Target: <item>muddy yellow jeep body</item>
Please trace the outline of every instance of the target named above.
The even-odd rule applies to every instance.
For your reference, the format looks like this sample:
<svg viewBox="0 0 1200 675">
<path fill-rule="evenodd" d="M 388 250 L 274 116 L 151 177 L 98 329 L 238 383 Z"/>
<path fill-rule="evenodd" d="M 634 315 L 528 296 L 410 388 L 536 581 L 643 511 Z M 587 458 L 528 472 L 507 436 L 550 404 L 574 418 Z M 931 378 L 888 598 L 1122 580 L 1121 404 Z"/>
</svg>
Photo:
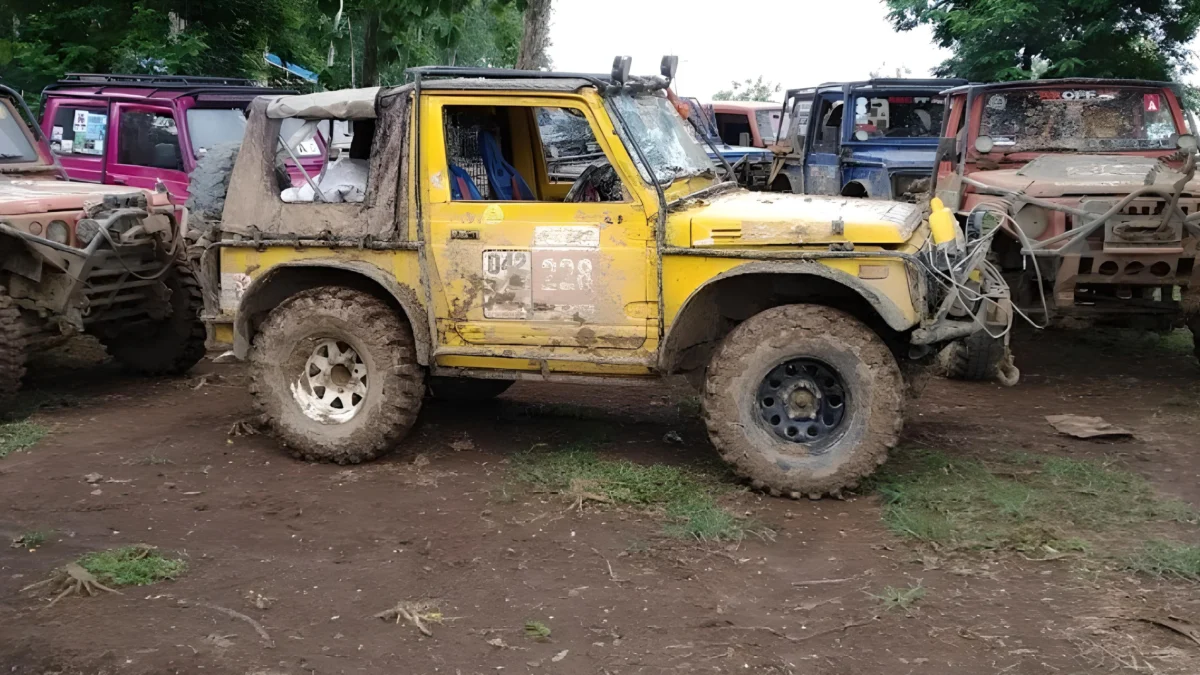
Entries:
<svg viewBox="0 0 1200 675">
<path fill-rule="evenodd" d="M 723 179 L 664 96 L 666 77 L 621 79 L 513 71 L 420 69 L 407 86 L 256 100 L 220 219 L 201 243 L 213 334 L 250 362 L 253 394 L 277 436 L 299 457 L 357 463 L 391 449 L 408 431 L 425 396 L 478 399 L 497 395 L 515 380 L 560 381 L 599 386 L 684 374 L 703 386 L 703 404 L 712 442 L 737 471 L 773 493 L 816 495 L 850 487 L 875 467 L 897 441 L 906 396 L 905 373 L 924 363 L 941 343 L 971 334 L 989 319 L 988 301 L 1003 297 L 1004 288 L 966 269 L 929 270 L 933 260 L 952 257 L 934 246 L 923 207 L 902 203 L 748 192 Z M 358 161 L 369 170 L 361 201 L 336 203 L 337 182 L 311 175 L 313 202 L 284 203 L 273 175 L 274 164 L 303 134 L 282 138 L 281 123 L 299 117 L 320 133 L 324 120 L 350 120 L 358 149 L 330 164 Z M 952 298 L 960 285 L 975 292 Z"/>
</svg>

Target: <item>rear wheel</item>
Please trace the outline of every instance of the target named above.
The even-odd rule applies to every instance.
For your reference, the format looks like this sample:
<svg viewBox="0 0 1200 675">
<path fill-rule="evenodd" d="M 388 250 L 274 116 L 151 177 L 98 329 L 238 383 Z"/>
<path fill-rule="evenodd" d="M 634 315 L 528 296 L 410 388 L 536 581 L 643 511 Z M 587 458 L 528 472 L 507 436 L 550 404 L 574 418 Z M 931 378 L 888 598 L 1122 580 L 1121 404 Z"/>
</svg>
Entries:
<svg viewBox="0 0 1200 675">
<path fill-rule="evenodd" d="M 119 328 L 101 335 L 101 339 L 110 355 L 127 370 L 146 375 L 183 374 L 195 366 L 205 355 L 206 328 L 200 316 L 203 309 L 203 300 L 199 283 L 190 267 L 177 263 L 161 280 L 170 292 L 170 314 L 163 319 L 140 324 L 124 329 Z"/>
<path fill-rule="evenodd" d="M 938 356 L 939 367 L 947 378 L 968 381 L 987 381 L 994 380 L 1009 386 L 1016 384 L 1020 373 L 1015 366 L 1005 338 L 995 338 L 981 330 L 963 339 L 955 341 L 945 347 Z"/>
<path fill-rule="evenodd" d="M 424 370 L 417 364 L 415 343 L 410 326 L 384 302 L 366 293 L 340 287 L 319 287 L 296 294 L 272 311 L 254 341 L 250 356 L 251 392 L 257 406 L 278 438 L 299 458 L 343 464 L 369 461 L 391 450 L 406 435 L 416 420 L 424 393 Z"/>
<path fill-rule="evenodd" d="M 512 386 L 513 380 L 448 377 L 430 377 L 429 382 L 429 388 L 434 397 L 441 400 L 461 402 L 480 402 L 492 399 L 499 396 Z"/>
<path fill-rule="evenodd" d="M 743 322 L 722 341 L 709 366 L 703 398 L 704 416 L 712 443 L 735 471 L 773 494 L 815 497 L 853 487 L 885 460 L 889 449 L 897 443 L 903 422 L 904 380 L 895 358 L 879 336 L 852 316 L 835 309 L 813 305 L 792 305 L 769 309 Z"/>
<path fill-rule="evenodd" d="M 1194 353 L 1198 360 L 1200 358 L 1200 314 L 1189 318 L 1187 324 L 1193 336 L 1194 349 Z"/>
<path fill-rule="evenodd" d="M 21 381 L 25 371 L 25 344 L 19 308 L 8 294 L 4 288 L 0 286 L 0 412 L 20 389 Z"/>
</svg>

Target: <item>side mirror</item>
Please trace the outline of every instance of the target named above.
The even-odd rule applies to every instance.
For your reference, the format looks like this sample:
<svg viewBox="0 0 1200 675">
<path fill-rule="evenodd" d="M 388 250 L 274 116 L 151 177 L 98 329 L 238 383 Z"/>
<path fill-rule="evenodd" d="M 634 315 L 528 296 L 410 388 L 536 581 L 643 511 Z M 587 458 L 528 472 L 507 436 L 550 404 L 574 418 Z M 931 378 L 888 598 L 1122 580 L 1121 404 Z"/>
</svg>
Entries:
<svg viewBox="0 0 1200 675">
<path fill-rule="evenodd" d="M 675 55 L 664 55 L 660 65 L 660 74 L 669 81 L 674 80 L 678 67 L 679 57 Z"/>
<path fill-rule="evenodd" d="M 748 132 L 740 132 L 738 139 L 738 145 L 744 147 L 749 147 L 751 144 L 751 134 Z"/>
<path fill-rule="evenodd" d="M 1177 147 L 1186 150 L 1192 150 L 1197 148 L 1197 137 L 1189 133 L 1186 133 L 1179 136 L 1177 140 Z"/>
<path fill-rule="evenodd" d="M 613 80 L 618 84 L 622 84 L 628 80 L 631 64 L 631 56 L 618 56 L 614 58 L 611 74 Z"/>
</svg>

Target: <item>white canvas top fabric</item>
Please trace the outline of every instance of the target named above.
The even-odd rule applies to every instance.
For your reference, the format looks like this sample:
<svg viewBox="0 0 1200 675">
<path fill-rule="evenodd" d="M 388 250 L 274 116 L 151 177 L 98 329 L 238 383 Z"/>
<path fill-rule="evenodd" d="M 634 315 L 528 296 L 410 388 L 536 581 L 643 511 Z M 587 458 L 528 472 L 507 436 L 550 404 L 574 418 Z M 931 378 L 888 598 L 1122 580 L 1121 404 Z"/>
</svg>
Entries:
<svg viewBox="0 0 1200 675">
<path fill-rule="evenodd" d="M 375 103 L 380 87 L 369 88 L 347 89 L 299 95 L 281 96 L 270 101 L 266 111 L 267 117 L 275 119 L 297 118 L 312 119 L 372 119 L 376 118 Z"/>
</svg>

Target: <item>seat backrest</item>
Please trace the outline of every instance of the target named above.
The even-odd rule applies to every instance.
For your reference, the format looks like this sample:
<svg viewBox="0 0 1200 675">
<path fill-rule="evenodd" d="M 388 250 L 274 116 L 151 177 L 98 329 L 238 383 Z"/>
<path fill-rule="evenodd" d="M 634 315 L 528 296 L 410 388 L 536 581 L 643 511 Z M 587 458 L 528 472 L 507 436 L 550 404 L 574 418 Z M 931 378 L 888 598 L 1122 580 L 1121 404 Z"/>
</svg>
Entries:
<svg viewBox="0 0 1200 675">
<path fill-rule="evenodd" d="M 496 138 L 489 132 L 483 130 L 480 134 L 481 153 L 489 182 L 498 199 L 509 201 L 516 200 L 534 200 L 532 191 L 519 173 L 503 156 Z"/>
<path fill-rule="evenodd" d="M 454 164 L 450 164 L 451 184 L 452 199 L 457 200 L 482 200 L 481 195 L 474 181 L 466 170 Z"/>
</svg>

